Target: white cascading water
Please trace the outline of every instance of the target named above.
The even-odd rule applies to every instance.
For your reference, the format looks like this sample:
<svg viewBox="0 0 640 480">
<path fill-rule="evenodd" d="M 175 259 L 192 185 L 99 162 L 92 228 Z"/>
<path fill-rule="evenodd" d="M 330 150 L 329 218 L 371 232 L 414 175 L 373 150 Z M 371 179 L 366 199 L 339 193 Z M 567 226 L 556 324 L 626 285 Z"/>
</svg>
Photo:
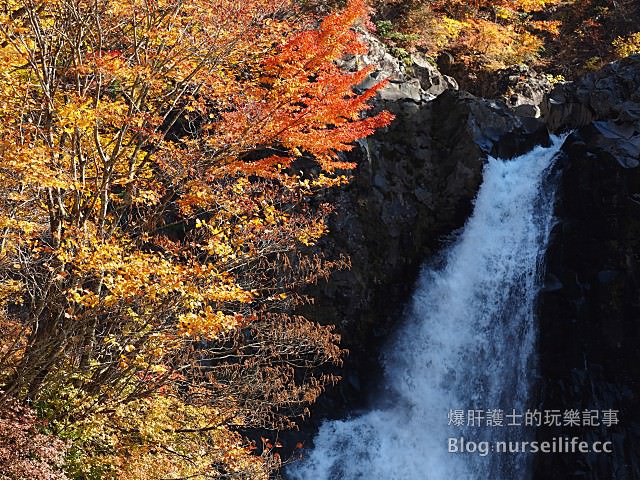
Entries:
<svg viewBox="0 0 640 480">
<path fill-rule="evenodd" d="M 527 441 L 533 433 L 524 427 L 508 427 L 506 417 L 502 427 L 467 427 L 467 410 L 501 409 L 506 413 L 520 413 L 529 407 L 529 391 L 535 376 L 535 300 L 541 281 L 542 261 L 553 219 L 554 189 L 548 176 L 563 139 L 555 137 L 550 148 L 538 147 L 526 154 L 508 161 L 490 158 L 484 170 L 484 180 L 475 202 L 475 209 L 454 244 L 447 249 L 439 266 L 425 267 L 418 281 L 405 323 L 384 352 L 384 386 L 378 394 L 377 408 L 347 420 L 324 422 L 314 442 L 314 449 L 287 469 L 286 478 L 294 480 L 525 480 L 530 477 L 530 457 L 516 453 L 451 453 L 448 439 L 464 437 L 468 441 Z M 450 410 L 465 410 L 465 426 L 449 425 Z"/>
</svg>

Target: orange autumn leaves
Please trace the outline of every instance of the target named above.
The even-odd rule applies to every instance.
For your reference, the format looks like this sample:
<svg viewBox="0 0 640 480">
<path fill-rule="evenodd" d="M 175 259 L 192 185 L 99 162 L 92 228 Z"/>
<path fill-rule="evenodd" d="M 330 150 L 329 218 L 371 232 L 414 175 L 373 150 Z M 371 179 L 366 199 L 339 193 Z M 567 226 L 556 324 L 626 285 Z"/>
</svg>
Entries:
<svg viewBox="0 0 640 480">
<path fill-rule="evenodd" d="M 269 321 L 302 300 L 295 289 L 347 264 L 342 260 L 327 262 L 309 250 L 325 232 L 331 207 L 313 199 L 318 191 L 347 181 L 336 168 L 351 166 L 340 161 L 339 153 L 351 149 L 353 141 L 390 122 L 390 114 L 362 115 L 379 85 L 359 95 L 353 89 L 369 72 L 343 73 L 335 65 L 336 58 L 363 50 L 351 28 L 366 12 L 364 2 L 356 0 L 319 22 L 305 17 L 287 0 L 228 1 L 224 0 L 9 0 L 0 7 L 0 305 L 0 395 L 36 402 L 54 431 L 72 440 L 76 461 L 70 468 L 77 476 L 105 470 L 114 478 L 156 478 L 165 474 L 198 475 L 190 465 L 220 464 L 219 445 L 232 445 L 228 458 L 254 472 L 236 478 L 259 478 L 254 460 L 241 460 L 247 451 L 228 425 L 264 424 L 299 413 L 332 379 L 316 371 L 322 364 L 340 362 L 336 335 L 297 316 L 285 321 L 287 334 L 269 335 Z M 109 439 L 121 431 L 142 428 L 143 418 L 160 412 L 177 425 L 158 429 L 149 437 L 131 434 L 119 454 Z M 159 449 L 167 454 L 166 471 L 145 474 L 128 471 L 117 455 L 138 455 L 140 468 Z M 176 448 L 188 432 L 205 453 L 202 461 L 188 461 Z M 288 167 L 298 158 L 314 159 L 325 173 L 306 176 Z M 108 427 L 109 416 L 124 409 L 140 416 Z M 198 437 L 194 432 L 214 432 L 206 417 L 219 419 L 216 432 Z M 198 412 L 196 421 L 184 412 Z"/>
<path fill-rule="evenodd" d="M 396 15 L 394 23 L 400 32 L 385 32 L 389 42 L 409 50 L 417 48 L 435 57 L 442 52 L 449 52 L 470 70 L 496 70 L 518 63 L 530 63 L 538 60 L 543 52 L 546 39 L 557 38 L 561 21 L 548 19 L 542 12 L 562 3 L 557 0 L 510 0 L 490 1 L 442 0 L 423 2 L 388 0 L 379 0 L 374 3 L 382 14 Z M 391 24 L 383 24 L 388 30 Z"/>
<path fill-rule="evenodd" d="M 167 278 L 176 253 L 162 246 L 163 254 L 140 248 L 141 242 L 152 244 L 166 221 L 162 214 L 173 205 L 179 206 L 180 223 L 212 207 L 222 215 L 229 211 L 214 179 L 242 172 L 277 176 L 291 188 L 298 188 L 295 178 L 279 173 L 292 159 L 304 153 L 314 155 L 327 170 L 333 168 L 339 151 L 351 149 L 351 143 L 391 120 L 386 112 L 370 118 L 359 118 L 375 88 L 359 96 L 352 89 L 367 73 L 347 74 L 339 71 L 332 61 L 361 48 L 349 26 L 365 13 L 363 2 L 351 2 L 345 11 L 324 18 L 317 30 L 301 28 L 284 15 L 286 2 L 134 1 L 71 2 L 50 0 L 41 2 L 8 2 L 0 19 L 2 34 L 3 117 L 2 136 L 2 215 L 0 225 L 5 229 L 5 254 L 15 254 L 29 242 L 51 237 L 32 252 L 55 252 L 57 277 L 72 269 L 85 276 L 100 276 L 100 299 L 123 293 L 122 276 L 112 274 L 135 264 L 139 274 L 138 285 L 130 275 L 130 295 L 140 296 L 140 285 L 153 283 L 143 266 L 146 262 L 166 290 L 180 280 Z M 223 226 L 211 227 L 206 252 L 226 260 L 234 255 L 235 246 L 227 244 Z M 273 222 L 276 215 L 286 224 L 287 214 L 263 207 L 262 218 L 247 218 L 252 226 Z M 279 155 L 245 162 L 244 155 L 259 148 L 277 148 Z M 324 231 L 316 222 L 296 236 L 308 245 Z M 84 253 L 94 257 L 104 271 L 88 273 L 83 263 Z M 233 187 L 241 198 L 239 179 Z M 215 273 L 206 282 L 215 283 Z M 178 269 L 170 274 L 181 277 Z M 248 297 L 238 291 L 237 298 Z"/>
</svg>

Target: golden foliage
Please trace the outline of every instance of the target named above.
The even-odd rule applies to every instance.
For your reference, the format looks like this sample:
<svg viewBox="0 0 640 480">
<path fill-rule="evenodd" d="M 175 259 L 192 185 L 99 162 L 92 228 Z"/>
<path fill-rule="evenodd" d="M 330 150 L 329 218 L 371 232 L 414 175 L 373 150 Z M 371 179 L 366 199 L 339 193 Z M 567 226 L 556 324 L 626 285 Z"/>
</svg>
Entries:
<svg viewBox="0 0 640 480">
<path fill-rule="evenodd" d="M 617 37 L 612 43 L 615 50 L 616 55 L 621 58 L 632 55 L 636 54 L 640 54 L 640 32 L 636 32 L 625 37 Z"/>
<path fill-rule="evenodd" d="M 444 50 L 452 52 L 469 66 L 490 70 L 500 69 L 512 64 L 535 61 L 541 53 L 546 35 L 556 36 L 559 32 L 559 21 L 552 20 L 544 21 L 533 20 L 531 15 L 559 2 L 559 0 L 504 0 L 496 2 L 490 2 L 479 0 L 472 2 L 460 0 L 443 0 L 427 2 L 397 2 L 381 1 L 377 2 L 379 10 L 391 9 L 392 5 L 401 4 L 405 9 L 398 26 L 406 34 L 395 38 L 408 39 L 408 48 L 419 48 L 425 50 L 434 56 Z"/>
<path fill-rule="evenodd" d="M 359 95 L 353 89 L 369 72 L 344 73 L 334 63 L 343 54 L 363 51 L 351 27 L 367 13 L 363 0 L 353 0 L 311 28 L 287 0 L 216 1 L 174 0 L 46 0 L 38 2 L 12 0 L 0 6 L 0 296 L 0 384 L 8 395 L 33 401 L 54 431 L 73 440 L 76 471 L 86 460 L 96 474 L 135 479 L 179 475 L 195 478 L 265 478 L 269 464 L 251 457 L 229 425 L 288 425 L 335 378 L 321 374 L 320 366 L 341 361 L 338 337 L 329 329 L 283 313 L 302 300 L 295 289 L 348 264 L 345 260 L 325 261 L 308 251 L 326 231 L 330 206 L 311 200 L 318 191 L 347 181 L 336 169 L 352 166 L 340 161 L 339 153 L 351 149 L 353 142 L 392 120 L 390 114 L 363 115 L 380 84 Z M 325 174 L 294 174 L 289 167 L 300 157 L 313 158 Z M 218 422 L 211 430 L 204 422 Z"/>
<path fill-rule="evenodd" d="M 75 476 L 119 480 L 156 480 L 162 478 L 190 478 L 199 479 L 228 478 L 240 480 L 268 480 L 270 458 L 251 455 L 251 445 L 244 441 L 239 434 L 229 430 L 227 426 L 233 420 L 220 413 L 217 409 L 206 405 L 188 405 L 174 397 L 165 395 L 157 395 L 119 406 L 107 413 L 96 414 L 88 421 L 78 423 L 64 434 L 75 437 L 76 455 L 83 448 L 87 453 L 70 462 L 69 468 Z"/>
</svg>

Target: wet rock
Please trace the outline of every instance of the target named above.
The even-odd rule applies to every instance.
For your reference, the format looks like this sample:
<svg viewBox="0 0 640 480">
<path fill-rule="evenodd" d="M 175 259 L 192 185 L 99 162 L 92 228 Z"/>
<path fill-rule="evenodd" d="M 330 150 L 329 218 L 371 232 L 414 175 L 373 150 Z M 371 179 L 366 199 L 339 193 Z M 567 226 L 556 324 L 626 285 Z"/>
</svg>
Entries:
<svg viewBox="0 0 640 480">
<path fill-rule="evenodd" d="M 377 354 L 378 348 L 401 318 L 403 306 L 412 291 L 414 279 L 422 262 L 440 248 L 450 233 L 463 225 L 472 208 L 472 203 L 482 179 L 482 171 L 488 154 L 512 157 L 548 140 L 546 129 L 540 121 L 517 116 L 501 102 L 483 100 L 467 93 L 446 89 L 433 101 L 429 95 L 421 91 L 420 97 L 402 94 L 389 96 L 386 89 L 378 98 L 376 108 L 387 109 L 397 116 L 389 127 L 362 142 L 349 159 L 359 162 L 352 183 L 327 199 L 338 206 L 329 226 L 331 234 L 323 239 L 320 245 L 323 252 L 331 258 L 346 253 L 351 259 L 352 269 L 338 273 L 308 292 L 316 301 L 299 312 L 321 322 L 336 324 L 350 353 L 342 373 L 348 373 L 350 381 L 340 383 L 335 391 L 329 391 L 315 408 L 315 419 L 344 413 L 346 398 L 353 409 L 364 401 L 363 392 L 368 392 L 376 377 L 370 373 L 380 371 Z M 416 85 L 416 80 L 390 82 L 402 93 Z M 360 374 L 359 387 L 354 389 L 354 381 Z"/>
<path fill-rule="evenodd" d="M 548 145 L 549 139 L 546 127 L 542 122 L 532 118 L 522 118 L 516 115 L 501 101 L 481 99 L 465 92 L 459 92 L 447 91 L 434 101 L 434 108 L 438 109 L 441 114 L 455 119 L 441 126 L 443 132 L 442 137 L 453 135 L 453 130 L 449 127 L 459 128 L 453 123 L 458 122 L 469 130 L 472 141 L 484 152 L 497 157 L 508 158 L 524 153 L 539 144 Z"/>
<path fill-rule="evenodd" d="M 540 306 L 540 406 L 545 409 L 619 409 L 621 423 L 610 428 L 542 429 L 538 439 L 576 435 L 590 440 L 613 441 L 615 454 L 538 455 L 535 460 L 536 480 L 588 479 L 593 480 L 640 479 L 640 338 L 640 171 L 638 149 L 640 106 L 640 60 L 638 56 L 610 66 L 575 83 L 557 86 L 542 102 L 543 119 L 555 131 L 577 128 L 563 147 L 564 157 L 557 163 L 564 171 L 559 195 L 558 224 L 553 230 L 547 257 L 547 273 Z M 410 77 L 404 65 L 389 57 L 379 43 L 374 45 L 367 56 L 351 58 L 351 69 L 359 62 L 376 62 L 376 69 L 362 87 L 390 77 L 390 83 L 380 95 L 376 107 L 391 110 L 397 117 L 392 125 L 360 143 L 351 156 L 360 163 L 349 186 L 328 195 L 338 207 L 330 225 L 331 234 L 320 245 L 329 258 L 344 253 L 351 257 L 352 269 L 336 273 L 309 292 L 317 301 L 301 312 L 321 322 L 336 324 L 343 337 L 343 344 L 351 353 L 341 373 L 347 380 L 323 396 L 315 407 L 312 422 L 328 417 L 343 416 L 349 408 L 359 408 L 379 375 L 378 348 L 399 320 L 421 262 L 440 247 L 445 237 L 465 222 L 478 188 L 486 155 L 514 156 L 548 140 L 545 125 L 535 118 L 539 92 L 547 86 L 529 90 L 519 87 L 522 71 L 506 77 L 516 96 L 501 101 L 484 100 L 444 85 L 427 58 L 413 57 L 414 79 Z M 318 424 L 305 427 L 308 435 Z M 515 114 L 504 101 L 519 109 Z"/>
<path fill-rule="evenodd" d="M 563 284 L 554 274 L 548 273 L 545 279 L 544 286 L 543 284 L 542 292 L 553 292 L 563 289 Z"/>
</svg>

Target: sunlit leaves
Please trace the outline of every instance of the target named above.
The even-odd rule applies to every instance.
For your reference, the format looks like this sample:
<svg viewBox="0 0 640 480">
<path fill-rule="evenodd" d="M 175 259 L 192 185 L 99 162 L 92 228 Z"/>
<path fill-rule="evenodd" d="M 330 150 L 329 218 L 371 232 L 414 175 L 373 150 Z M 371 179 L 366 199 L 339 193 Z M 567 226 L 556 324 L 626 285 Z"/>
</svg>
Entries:
<svg viewBox="0 0 640 480">
<path fill-rule="evenodd" d="M 96 443 L 100 448 L 91 448 L 92 455 L 84 458 L 84 462 L 73 465 L 73 473 L 87 475 L 98 469 L 106 470 L 109 478 L 144 480 L 156 480 L 160 478 L 222 478 L 227 477 L 250 480 L 267 480 L 268 471 L 262 458 L 250 455 L 250 448 L 237 433 L 231 432 L 225 425 L 232 421 L 218 410 L 204 405 L 186 405 L 169 396 L 155 396 L 133 404 L 118 407 L 108 415 L 98 417 L 96 421 L 75 426 L 76 434 L 83 438 L 76 443 L 82 448 Z"/>
<path fill-rule="evenodd" d="M 405 39 L 411 46 L 416 45 L 435 56 L 444 50 L 452 53 L 471 69 L 495 70 L 517 63 L 535 61 L 540 57 L 546 37 L 558 35 L 560 22 L 556 20 L 536 20 L 535 15 L 552 5 L 561 3 L 557 0 L 504 0 L 492 2 L 484 1 L 443 0 L 437 1 L 410 3 L 400 25 L 405 33 L 396 37 Z M 391 3 L 381 0 L 377 4 L 384 6 Z"/>
<path fill-rule="evenodd" d="M 636 32 L 625 37 L 618 37 L 613 41 L 613 45 L 615 49 L 616 55 L 619 57 L 624 57 L 640 53 L 640 32 Z"/>
<path fill-rule="evenodd" d="M 369 72 L 342 73 L 335 65 L 337 58 L 363 49 L 351 27 L 367 13 L 363 0 L 349 1 L 345 10 L 316 23 L 303 19 L 288 0 L 215 1 L 203 0 L 47 0 L 36 2 L 11 0 L 0 7 L 0 305 L 0 379 L 4 394 L 37 403 L 51 430 L 74 441 L 70 461 L 74 473 L 128 479 L 201 476 L 233 471 L 237 478 L 265 479 L 269 461 L 250 457 L 239 436 L 229 431 L 228 425 L 288 425 L 335 378 L 316 372 L 324 363 L 338 363 L 342 353 L 331 330 L 283 313 L 305 300 L 295 289 L 348 264 L 343 258 L 326 262 L 309 250 L 327 231 L 326 220 L 332 208 L 314 198 L 318 191 L 347 182 L 335 169 L 352 167 L 339 156 L 357 140 L 392 120 L 388 112 L 366 117 L 367 103 L 381 84 L 359 95 L 353 89 Z M 315 163 L 310 172 L 292 173 L 298 159 Z"/>
</svg>

